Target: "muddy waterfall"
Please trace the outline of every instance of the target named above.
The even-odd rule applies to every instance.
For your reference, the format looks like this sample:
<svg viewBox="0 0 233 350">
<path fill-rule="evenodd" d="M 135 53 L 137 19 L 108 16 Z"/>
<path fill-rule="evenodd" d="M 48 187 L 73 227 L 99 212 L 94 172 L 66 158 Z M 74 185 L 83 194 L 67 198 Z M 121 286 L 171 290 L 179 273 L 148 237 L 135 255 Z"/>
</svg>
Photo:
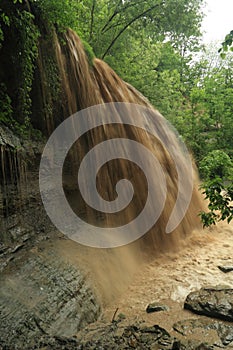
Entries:
<svg viewBox="0 0 233 350">
<path fill-rule="evenodd" d="M 46 141 L 59 124 L 71 115 L 88 107 L 106 103 L 121 102 L 138 105 L 146 109 L 153 121 L 153 128 L 165 138 L 176 155 L 184 176 L 187 170 L 176 134 L 167 125 L 145 97 L 123 80 L 103 61 L 89 57 L 79 37 L 71 30 L 58 36 L 54 29 L 48 35 L 50 40 L 40 39 L 38 56 L 34 78 L 32 94 L 32 126 L 43 134 L 43 141 L 21 142 L 13 132 L 2 124 L 0 131 L 1 163 L 0 167 L 1 193 L 0 201 L 1 219 L 1 233 L 0 260 L 2 272 L 0 292 L 2 303 L 0 307 L 1 320 L 4 324 L 0 331 L 0 337 L 9 345 L 13 340 L 30 347 L 43 334 L 70 336 L 87 324 L 97 319 L 101 312 L 101 308 L 119 294 L 127 286 L 135 271 L 142 262 L 155 256 L 166 250 L 179 248 L 181 241 L 199 225 L 198 213 L 202 205 L 195 182 L 189 206 L 184 218 L 170 234 L 166 234 L 165 229 L 176 203 L 179 190 L 177 168 L 173 158 L 163 143 L 142 129 L 131 125 L 116 124 L 100 126 L 85 133 L 70 149 L 65 162 L 63 174 L 63 185 L 66 196 L 74 212 L 87 222 L 102 228 L 119 226 L 137 217 L 146 203 L 148 190 L 145 176 L 139 167 L 126 159 L 115 159 L 103 165 L 96 178 L 97 187 L 101 196 L 107 201 L 112 201 L 116 198 L 115 185 L 122 179 L 129 179 L 134 189 L 133 201 L 118 215 L 100 213 L 86 204 L 77 188 L 76 177 L 79 166 L 87 152 L 103 141 L 119 138 L 130 139 L 143 145 L 157 158 L 165 175 L 167 190 L 164 207 L 156 223 L 144 236 L 129 245 L 113 249 L 97 249 L 83 246 L 70 240 L 57 230 L 48 218 L 41 202 L 38 183 L 38 173 L 41 154 Z M 5 81 L 10 73 L 9 85 L 16 81 L 17 76 L 13 74 L 10 61 L 6 64 Z M 57 81 L 51 81 L 51 61 Z M 151 174 L 153 186 L 158 186 L 158 179 Z M 12 96 L 18 93 L 12 90 Z"/>
</svg>

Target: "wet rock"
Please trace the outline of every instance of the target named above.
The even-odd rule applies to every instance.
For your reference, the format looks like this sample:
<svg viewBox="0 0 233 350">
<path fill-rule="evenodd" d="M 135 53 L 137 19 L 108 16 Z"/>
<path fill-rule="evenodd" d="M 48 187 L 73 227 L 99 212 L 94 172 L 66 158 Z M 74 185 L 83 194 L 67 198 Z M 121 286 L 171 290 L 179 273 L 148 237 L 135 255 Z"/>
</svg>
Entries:
<svg viewBox="0 0 233 350">
<path fill-rule="evenodd" d="M 227 321 L 233 321 L 233 289 L 229 287 L 225 286 L 218 286 L 214 287 L 202 288 L 198 291 L 191 292 L 187 297 L 184 304 L 184 308 L 192 311 L 195 313 L 217 318 L 223 319 Z"/>
<path fill-rule="evenodd" d="M 143 327 L 141 330 L 142 333 L 152 333 L 152 334 L 156 335 L 156 339 L 160 339 L 160 338 L 165 336 L 168 337 L 170 336 L 168 332 L 163 328 L 158 325 L 153 325 L 155 326 L 147 327 Z"/>
<path fill-rule="evenodd" d="M 147 327 L 140 325 L 135 325 L 123 326 L 119 323 L 114 326 L 110 325 L 107 325 L 103 328 L 97 332 L 87 336 L 92 339 L 87 341 L 82 341 L 83 350 L 84 349 L 137 349 L 144 350 L 148 349 L 161 350 L 181 350 L 181 346 L 180 342 L 170 335 L 166 330 L 161 327 L 157 325 Z M 90 347 L 95 345 L 97 347 Z"/>
<path fill-rule="evenodd" d="M 178 322 L 173 325 L 173 329 L 185 337 L 192 335 L 198 334 L 200 338 L 211 334 L 211 338 L 213 339 L 213 345 L 221 347 L 226 346 L 230 344 L 233 346 L 233 325 L 226 324 L 221 321 L 210 321 L 207 319 L 190 319 L 184 320 Z"/>
<path fill-rule="evenodd" d="M 219 336 L 221 340 L 223 345 L 230 345 L 228 344 L 233 343 L 233 326 L 229 325 L 226 325 L 222 323 L 218 323 L 217 327 L 217 331 Z"/>
<path fill-rule="evenodd" d="M 115 329 L 109 326 L 106 326 L 96 333 L 88 336 L 93 340 L 82 342 L 83 349 L 120 349 L 157 350 L 217 350 L 214 345 L 203 342 L 203 339 L 195 340 L 178 340 L 172 336 L 163 328 L 157 325 L 152 326 L 132 325 L 123 327 L 123 331 L 121 332 L 121 336 L 116 337 L 117 327 L 121 328 L 121 324 L 117 324 Z"/>
<path fill-rule="evenodd" d="M 11 253 L 14 253 L 18 251 L 24 247 L 24 244 L 19 244 L 17 245 L 11 249 Z"/>
<path fill-rule="evenodd" d="M 214 346 L 203 342 L 196 346 L 194 342 L 190 342 L 188 348 L 187 346 L 187 350 L 189 349 L 190 350 L 192 349 L 197 350 L 214 350 Z"/>
<path fill-rule="evenodd" d="M 165 305 L 159 304 L 161 303 L 154 302 L 152 303 L 151 303 L 147 306 L 146 311 L 147 313 L 151 313 L 161 311 L 169 311 L 169 307 Z"/>
<path fill-rule="evenodd" d="M 188 341 L 183 341 L 181 345 L 180 346 L 179 350 L 213 350 L 217 349 L 215 347 L 204 342 L 200 342 L 192 340 L 186 340 Z"/>
<path fill-rule="evenodd" d="M 194 331 L 198 328 L 199 328 L 203 329 L 204 333 L 205 333 L 212 329 L 216 329 L 215 323 L 209 323 L 211 322 L 205 319 L 189 319 L 187 320 L 183 320 L 178 322 L 173 325 L 173 329 L 177 332 L 186 337 L 187 336 L 194 333 Z"/>
<path fill-rule="evenodd" d="M 35 249 L 26 259 L 25 255 L 21 260 L 18 260 L 14 270 L 9 273 L 5 272 L 0 279 L 0 347 L 12 350 L 17 349 L 31 349 L 38 344 L 38 340 L 43 336 L 56 337 L 56 345 L 59 341 L 58 349 L 67 348 L 65 344 L 60 343 L 67 337 L 72 337 L 78 330 L 97 319 L 100 313 L 100 306 L 92 290 L 83 273 L 74 267 L 69 265 L 62 260 L 49 249 L 48 251 L 36 253 Z M 68 349 L 71 349 L 70 343 Z"/>
<path fill-rule="evenodd" d="M 56 336 L 58 337 L 53 337 L 43 336 L 39 341 L 37 347 L 38 348 L 34 347 L 34 349 L 59 349 L 70 350 L 77 349 L 75 350 L 82 349 L 82 347 L 80 346 L 80 342 L 75 338 L 73 337 L 69 338 L 63 337 Z"/>
<path fill-rule="evenodd" d="M 83 330 L 75 337 L 67 337 L 43 335 L 34 347 L 31 347 L 30 350 L 99 350 L 124 350 L 129 349 L 146 350 L 215 350 L 223 348 L 229 350 L 233 347 L 215 342 L 209 344 L 203 341 L 203 336 L 200 338 L 189 339 L 179 340 L 172 336 L 163 328 L 157 325 L 147 327 L 140 323 L 128 325 L 120 322 L 119 323 L 97 324 L 90 326 Z M 217 327 L 217 321 L 212 322 L 207 320 L 185 320 L 177 323 L 177 328 L 186 329 L 190 325 L 191 329 L 203 326 L 206 333 L 214 327 Z M 23 350 L 29 350 L 26 346 Z M 183 321 L 185 325 L 181 325 Z"/>
<path fill-rule="evenodd" d="M 22 148 L 21 142 L 20 141 L 18 137 L 7 127 L 1 124 L 0 127 L 0 145 L 5 146 L 11 147 L 12 149 L 21 148 Z"/>
<path fill-rule="evenodd" d="M 225 266 L 218 266 L 218 267 L 222 272 L 227 273 L 233 271 L 233 265 L 227 265 Z"/>
</svg>

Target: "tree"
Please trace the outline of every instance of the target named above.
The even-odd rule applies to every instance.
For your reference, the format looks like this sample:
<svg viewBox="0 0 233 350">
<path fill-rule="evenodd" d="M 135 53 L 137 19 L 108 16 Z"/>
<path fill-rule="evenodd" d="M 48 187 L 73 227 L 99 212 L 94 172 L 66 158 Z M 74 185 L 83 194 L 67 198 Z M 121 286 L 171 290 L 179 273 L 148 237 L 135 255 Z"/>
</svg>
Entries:
<svg viewBox="0 0 233 350">
<path fill-rule="evenodd" d="M 89 24 L 90 30 L 86 30 L 85 36 L 85 40 L 89 40 L 97 57 L 103 58 L 110 62 L 119 62 L 113 67 L 116 71 L 119 66 L 122 67 L 129 63 L 124 61 L 128 59 L 132 65 L 136 45 L 140 45 L 143 54 L 149 56 L 149 44 L 152 50 L 151 58 L 153 67 L 151 69 L 155 68 L 153 58 L 153 46 L 165 41 L 170 41 L 175 49 L 180 53 L 182 51 L 181 46 L 186 46 L 186 50 L 183 56 L 187 56 L 190 49 L 196 47 L 200 34 L 200 25 L 202 16 L 201 7 L 202 0 L 180 0 L 175 2 L 172 0 L 167 1 L 161 0 L 127 0 L 123 1 L 119 0 L 101 0 L 97 2 L 93 0 L 89 5 L 90 18 L 85 17 L 85 19 L 79 18 L 80 23 L 84 22 Z"/>
<path fill-rule="evenodd" d="M 210 152 L 201 160 L 199 168 L 201 176 L 206 180 L 212 180 L 216 178 L 220 178 L 224 181 L 231 177 L 233 174 L 233 164 L 230 158 L 224 151 L 219 150 L 215 150 Z"/>
<path fill-rule="evenodd" d="M 208 201 L 208 212 L 201 212 L 200 216 L 204 227 L 215 225 L 218 221 L 227 220 L 228 224 L 233 218 L 233 172 L 232 151 L 233 145 L 232 141 L 233 137 L 232 124 L 232 109 L 233 87 L 232 64 L 232 56 L 226 55 L 227 47 L 233 44 L 226 36 L 224 52 L 222 52 L 221 57 L 224 58 L 219 64 L 214 66 L 204 78 L 202 83 L 204 83 L 207 100 L 205 101 L 214 123 L 215 129 L 212 130 L 212 148 L 220 147 L 222 150 L 214 150 L 201 160 L 200 165 L 200 171 L 205 180 L 202 185 L 203 193 Z M 216 61 L 219 62 L 218 58 Z"/>
<path fill-rule="evenodd" d="M 233 30 L 231 30 L 230 33 L 227 34 L 223 42 L 222 43 L 222 47 L 217 51 L 219 52 L 221 57 L 224 59 L 226 56 L 226 54 L 228 50 L 233 51 Z"/>
<path fill-rule="evenodd" d="M 202 185 L 202 189 L 204 189 L 203 194 L 205 194 L 205 197 L 209 202 L 208 206 L 209 212 L 201 212 L 200 215 L 204 227 L 208 227 L 212 225 L 215 225 L 218 221 L 222 221 L 227 220 L 228 224 L 233 218 L 233 207 L 232 203 L 233 199 L 233 183 L 232 181 L 227 185 L 224 184 L 223 180 L 218 177 L 213 179 L 206 182 Z"/>
</svg>

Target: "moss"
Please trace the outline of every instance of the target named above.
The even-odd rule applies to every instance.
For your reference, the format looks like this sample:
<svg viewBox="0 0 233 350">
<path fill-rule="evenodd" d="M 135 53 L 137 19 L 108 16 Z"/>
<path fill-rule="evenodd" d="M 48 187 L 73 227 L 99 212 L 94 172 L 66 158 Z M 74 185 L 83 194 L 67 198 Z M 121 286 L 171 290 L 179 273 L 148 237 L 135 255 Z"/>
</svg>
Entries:
<svg viewBox="0 0 233 350">
<path fill-rule="evenodd" d="M 93 50 L 91 46 L 84 40 L 82 40 L 82 43 L 89 62 L 90 66 L 93 66 L 93 61 L 95 57 L 94 51 Z"/>
<path fill-rule="evenodd" d="M 13 112 L 12 107 L 11 100 L 8 94 L 7 95 L 7 90 L 5 85 L 4 83 L 0 83 L 0 103 L 1 107 L 0 114 L 0 122 L 4 122 L 7 125 L 12 123 L 12 114 Z"/>
<path fill-rule="evenodd" d="M 17 53 L 19 57 L 18 65 L 20 70 L 21 76 L 19 89 L 18 104 L 18 109 L 19 113 L 22 117 L 22 122 L 30 116 L 31 112 L 31 105 L 32 103 L 30 94 L 32 87 L 35 65 L 36 60 L 38 56 L 38 39 L 40 34 L 37 27 L 34 23 L 34 16 L 26 10 L 20 11 L 18 9 L 14 22 L 15 27 L 19 34 L 19 42 L 20 42 Z"/>
<path fill-rule="evenodd" d="M 51 55 L 46 55 L 48 56 L 44 57 L 45 67 L 45 71 L 48 87 L 48 89 L 51 95 L 53 101 L 56 101 L 60 93 L 61 89 L 60 84 L 60 80 L 58 67 L 54 57 Z"/>
</svg>

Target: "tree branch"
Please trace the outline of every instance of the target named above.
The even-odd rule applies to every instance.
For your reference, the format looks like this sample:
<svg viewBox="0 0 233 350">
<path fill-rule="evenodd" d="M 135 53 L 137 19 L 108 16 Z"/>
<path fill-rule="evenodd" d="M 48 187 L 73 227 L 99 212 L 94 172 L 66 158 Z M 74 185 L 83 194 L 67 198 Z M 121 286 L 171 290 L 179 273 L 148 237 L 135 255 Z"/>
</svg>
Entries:
<svg viewBox="0 0 233 350">
<path fill-rule="evenodd" d="M 121 0 L 120 0 L 116 7 L 115 11 L 114 12 L 110 18 L 108 20 L 104 26 L 101 30 L 101 32 L 102 34 L 111 29 L 113 27 L 109 25 L 117 15 L 131 7 L 133 7 L 139 5 L 141 3 L 146 2 L 146 0 L 142 0 L 135 3 L 130 3 L 124 6 L 119 10 L 118 8 L 121 2 Z"/>
<path fill-rule="evenodd" d="M 94 13 L 96 2 L 96 0 L 93 0 L 92 4 L 91 13 L 91 18 L 90 29 L 89 40 L 93 39 L 92 38 L 93 33 L 94 17 Z"/>
<path fill-rule="evenodd" d="M 123 27 L 111 42 L 108 47 L 105 51 L 101 58 L 104 59 L 105 57 L 113 46 L 117 40 L 123 33 L 126 29 L 136 21 L 147 14 L 148 13 L 155 9 L 156 7 L 160 6 L 162 2 L 160 3 L 155 5 L 145 11 L 141 13 L 135 17 Z"/>
<path fill-rule="evenodd" d="M 121 12 L 122 11 L 118 11 L 118 8 L 122 1 L 123 0 L 119 0 L 118 4 L 117 4 L 115 9 L 113 13 L 105 24 L 103 28 L 101 29 L 101 33 L 104 33 L 105 31 L 105 30 L 109 24 L 115 17 L 115 16 Z"/>
</svg>

